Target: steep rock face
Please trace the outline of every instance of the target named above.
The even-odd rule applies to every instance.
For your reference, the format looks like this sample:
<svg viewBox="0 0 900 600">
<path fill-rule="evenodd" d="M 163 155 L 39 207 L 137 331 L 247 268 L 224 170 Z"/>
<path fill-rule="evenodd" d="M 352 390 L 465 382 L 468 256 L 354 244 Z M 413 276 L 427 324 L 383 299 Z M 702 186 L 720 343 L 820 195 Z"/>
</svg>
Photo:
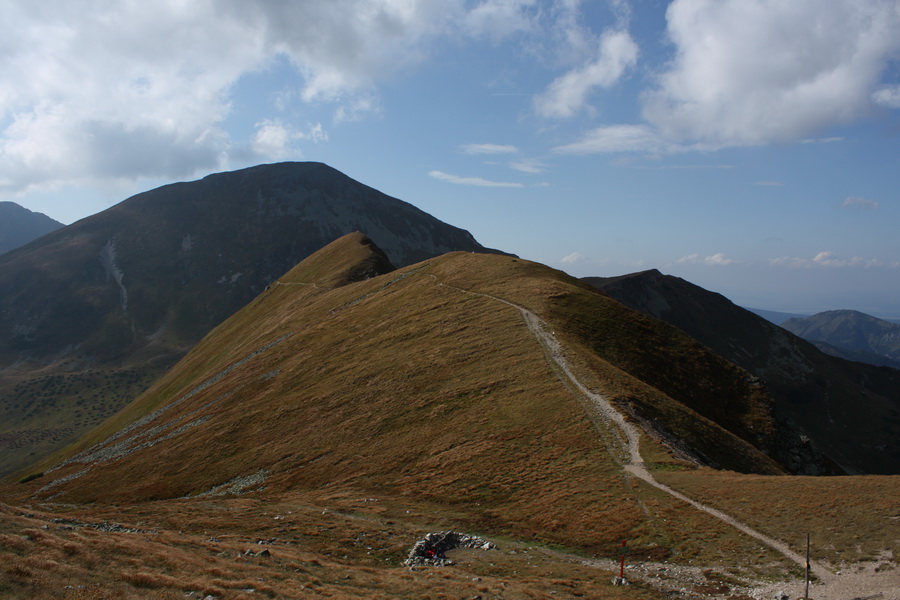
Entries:
<svg viewBox="0 0 900 600">
<path fill-rule="evenodd" d="M 12 202 L 0 202 L 0 254 L 17 248 L 52 231 L 60 228 L 64 225 L 43 214 L 31 211 Z"/>
<path fill-rule="evenodd" d="M 5 451 L 0 459 L 0 474 L 11 467 L 4 464 L 14 451 L 26 454 L 58 446 L 73 435 L 104 418 L 132 397 L 132 387 L 144 385 L 179 358 L 191 345 L 307 256 L 344 234 L 362 230 L 384 251 L 385 259 L 399 267 L 453 250 L 486 251 L 468 232 L 441 222 L 409 204 L 372 189 L 321 163 L 280 163 L 212 175 L 198 181 L 168 185 L 128 199 L 103 212 L 56 231 L 38 241 L 0 256 L 0 446 Z M 118 385 L 113 372 L 129 385 Z"/>
<path fill-rule="evenodd" d="M 900 367 L 900 324 L 889 322 L 858 311 L 848 310 L 836 310 L 823 312 L 806 318 L 794 318 L 786 320 L 781 326 L 796 335 L 816 344 L 823 352 L 840 357 L 883 366 Z"/>
<path fill-rule="evenodd" d="M 724 297 L 683 280 L 653 270 L 612 278 L 585 278 L 588 282 L 621 302 L 644 313 L 672 324 L 760 379 L 775 400 L 775 412 L 781 426 L 778 445 L 772 449 L 773 455 L 797 473 L 828 473 L 830 463 L 849 473 L 900 473 L 900 372 L 846 361 L 826 355 L 804 340 L 752 313 L 735 305 Z"/>
</svg>

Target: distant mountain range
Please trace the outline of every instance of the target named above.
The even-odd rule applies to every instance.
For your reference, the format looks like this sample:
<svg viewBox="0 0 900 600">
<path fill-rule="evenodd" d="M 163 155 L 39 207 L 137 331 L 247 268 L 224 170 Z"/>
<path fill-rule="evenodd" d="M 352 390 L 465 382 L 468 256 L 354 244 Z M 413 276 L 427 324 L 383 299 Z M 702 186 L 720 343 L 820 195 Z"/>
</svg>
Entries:
<svg viewBox="0 0 900 600">
<path fill-rule="evenodd" d="M 456 250 L 487 252 L 468 232 L 441 222 L 413 206 L 364 185 L 321 163 L 280 163 L 212 175 L 198 181 L 168 185 L 128 199 L 103 212 L 53 232 L 28 245 L 0 256 L 0 473 L 22 467 L 32 457 L 59 448 L 115 412 L 177 361 L 193 344 L 307 256 L 345 234 L 364 229 L 397 267 Z"/>
<path fill-rule="evenodd" d="M 0 254 L 10 251 L 46 234 L 60 228 L 64 225 L 41 213 L 34 212 L 12 202 L 0 202 Z"/>
<path fill-rule="evenodd" d="M 682 279 L 651 270 L 613 278 L 585 278 L 587 282 L 634 309 L 670 323 L 746 370 L 762 382 L 775 401 L 774 418 L 798 430 L 811 449 L 823 453 L 848 473 L 900 473 L 900 400 L 897 395 L 900 384 L 900 371 L 847 361 L 824 354 L 810 343 L 753 313 L 735 305 L 721 295 L 705 290 Z M 809 456 L 793 446 L 780 450 L 795 473 L 814 468 Z"/>
<path fill-rule="evenodd" d="M 283 163 L 212 175 L 196 182 L 168 185 L 137 196 L 0 257 L 0 475 L 61 449 L 105 420 L 157 381 L 199 341 L 242 308 L 272 294 L 272 284 L 331 289 L 434 260 L 452 251 L 503 254 L 483 247 L 467 233 L 318 163 Z M 598 356 L 613 369 L 600 378 L 621 408 L 665 444 L 700 464 L 746 472 L 837 473 L 900 473 L 900 409 L 894 391 L 900 387 L 900 371 L 873 368 L 827 356 L 807 342 L 706 290 L 656 271 L 582 282 L 507 255 L 508 261 L 496 263 L 487 258 L 440 261 L 462 288 L 510 292 L 521 304 L 542 309 L 547 321 L 585 350 L 589 364 Z M 190 377 L 202 379 L 239 345 L 259 337 L 245 318 L 222 327 L 238 327 L 242 335 L 215 338 L 218 354 L 208 356 Z M 383 339 L 384 353 L 400 352 L 392 343 L 425 356 L 433 354 L 433 333 L 410 329 L 404 339 Z M 293 323 L 291 310 L 308 311 L 302 304 L 269 306 L 274 319 Z M 307 327 L 319 327 L 316 319 L 345 310 L 341 303 L 307 315 Z M 388 295 L 405 310 L 418 311 L 416 295 Z M 506 288 L 487 286 L 482 275 L 465 269 L 493 273 Z M 350 362 L 374 359 L 345 350 L 343 356 Z M 141 416 L 133 411 L 113 417 L 116 424 Z M 365 243 L 342 238 L 353 232 L 365 232 Z M 156 409 L 169 400 L 156 394 L 150 402 Z M 308 357 L 302 369 L 326 359 Z M 547 292 L 532 297 L 528 285 Z M 352 303 L 369 297 L 363 291 Z"/>
<path fill-rule="evenodd" d="M 900 324 L 884 320 L 854 310 L 837 310 L 824 312 L 805 318 L 790 318 L 780 325 L 795 334 L 815 344 L 819 349 L 828 354 L 851 360 L 896 368 L 900 368 Z"/>
<path fill-rule="evenodd" d="M 745 307 L 747 310 L 756 314 L 777 325 L 781 325 L 785 321 L 792 318 L 804 318 L 808 316 L 803 314 L 791 313 L 761 309 Z"/>
</svg>

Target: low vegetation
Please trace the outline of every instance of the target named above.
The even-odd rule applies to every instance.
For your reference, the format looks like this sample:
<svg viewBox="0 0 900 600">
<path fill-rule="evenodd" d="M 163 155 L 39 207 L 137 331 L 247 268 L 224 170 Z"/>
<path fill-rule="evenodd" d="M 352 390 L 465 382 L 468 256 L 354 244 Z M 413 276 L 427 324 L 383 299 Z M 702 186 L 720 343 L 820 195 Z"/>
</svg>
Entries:
<svg viewBox="0 0 900 600">
<path fill-rule="evenodd" d="M 326 504 L 305 495 L 293 494 L 275 497 L 204 501 L 172 501 L 135 506 L 68 510 L 63 514 L 0 507 L 0 597 L 44 599 L 181 599 L 188 597 L 231 599 L 324 597 L 329 598 L 571 598 L 602 597 L 617 600 L 663 598 L 662 594 L 644 586 L 610 587 L 611 571 L 585 565 L 574 557 L 523 542 L 500 540 L 498 550 L 459 550 L 449 553 L 453 567 L 409 570 L 401 563 L 416 540 L 428 531 L 432 517 L 412 505 L 384 503 L 379 498 L 334 497 Z M 95 527 L 112 523 L 138 531 L 104 531 Z"/>
<path fill-rule="evenodd" d="M 171 365 L 171 360 L 159 359 L 125 367 L 103 366 L 87 368 L 77 362 L 57 369 L 24 364 L 12 369 L 6 369 L 0 379 L 0 390 L 9 390 L 5 395 L 0 395 L 0 473 L 8 473 L 42 456 L 46 456 L 70 444 L 72 440 L 92 430 L 143 392 Z"/>
<path fill-rule="evenodd" d="M 551 597 L 662 598 L 666 589 L 705 598 L 742 597 L 749 582 L 775 582 L 800 576 L 798 566 L 767 546 L 624 471 L 619 433 L 597 414 L 558 372 L 512 302 L 539 314 L 562 342 L 580 381 L 610 398 L 631 420 L 645 427 L 641 456 L 661 481 L 748 523 L 776 539 L 792 542 L 820 516 L 842 532 L 860 518 L 895 518 L 886 499 L 866 513 L 864 497 L 896 498 L 900 493 L 900 477 L 823 479 L 821 485 L 788 476 L 756 446 L 770 425 L 765 394 L 740 371 L 670 327 L 640 315 L 556 271 L 517 258 L 456 253 L 368 279 L 365 273 L 385 267 L 361 236 L 349 236 L 302 263 L 212 333 L 140 398 L 71 447 L 32 467 L 0 491 L 13 505 L 0 514 L 6 565 L 0 593 L 30 593 L 37 597 L 204 597 L 323 597 L 540 598 Z M 426 532 L 452 529 L 484 537 L 501 546 L 499 552 L 460 551 L 454 568 L 408 571 L 401 564 L 410 546 Z M 668 588 L 642 584 L 615 589 L 609 584 L 622 540 L 628 540 L 629 561 L 709 571 L 690 585 L 672 573 Z M 895 551 L 897 534 L 873 524 L 862 529 L 872 540 L 854 551 L 855 534 L 833 535 L 832 565 L 844 552 L 859 560 Z M 757 475 L 701 469 L 702 461 Z M 90 524 L 121 523 L 110 532 Z"/>
</svg>

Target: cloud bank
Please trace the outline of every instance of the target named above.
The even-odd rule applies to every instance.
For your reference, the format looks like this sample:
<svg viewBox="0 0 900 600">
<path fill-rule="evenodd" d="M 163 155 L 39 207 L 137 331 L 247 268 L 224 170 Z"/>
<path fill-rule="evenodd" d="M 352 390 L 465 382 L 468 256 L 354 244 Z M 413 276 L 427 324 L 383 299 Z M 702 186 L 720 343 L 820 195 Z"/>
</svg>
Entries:
<svg viewBox="0 0 900 600">
<path fill-rule="evenodd" d="M 889 62 L 895 59 L 900 48 L 900 4 L 892 0 L 790 0 L 674 0 L 667 10 L 668 34 L 676 51 L 671 67 L 659 76 L 658 85 L 643 96 L 643 115 L 665 138 L 683 142 L 700 142 L 720 146 L 737 146 L 797 141 L 827 127 L 849 122 L 867 114 L 873 107 L 873 95 Z M 888 88 L 875 94 L 882 104 L 892 105 L 896 88 Z"/>
<path fill-rule="evenodd" d="M 673 0 L 666 11 L 667 35 L 672 53 L 670 61 L 662 62 L 639 98 L 642 122 L 628 124 L 614 123 L 592 128 L 574 142 L 557 146 L 554 151 L 561 154 L 630 153 L 667 154 L 688 151 L 713 151 L 725 148 L 783 143 L 833 142 L 843 138 L 811 138 L 818 132 L 872 115 L 877 108 L 900 109 L 900 85 L 881 81 L 900 56 L 900 5 L 894 0 L 790 0 Z M 614 86 L 635 65 L 641 53 L 626 30 L 605 32 L 600 50 L 594 60 L 557 78 L 535 99 L 534 108 L 537 115 L 554 119 L 570 118 L 591 107 L 589 94 L 597 88 Z"/>
<path fill-rule="evenodd" d="M 556 118 L 568 118 L 585 108 L 590 92 L 596 87 L 607 88 L 618 82 L 627 70 L 633 67 L 637 61 L 639 52 L 638 47 L 627 31 L 607 30 L 601 37 L 596 56 L 587 64 L 563 74 L 551 83 L 546 91 L 535 98 L 535 110 L 540 116 Z"/>
<path fill-rule="evenodd" d="M 840 268 L 853 267 L 876 268 L 889 268 L 893 269 L 900 268 L 900 262 L 887 262 L 882 260 L 857 256 L 843 258 L 830 251 L 821 251 L 812 258 L 798 257 L 786 257 L 776 258 L 769 261 L 770 265 L 794 268 Z"/>
<path fill-rule="evenodd" d="M 699 254 L 693 254 L 680 258 L 675 262 L 679 264 L 697 264 L 709 266 L 727 266 L 737 263 L 736 260 L 727 258 L 724 253 L 716 253 L 702 258 Z"/>
<path fill-rule="evenodd" d="M 4 2 L 0 9 L 0 193 L 13 193 L 60 184 L 147 177 L 178 178 L 224 166 L 234 156 L 259 160 L 297 156 L 298 142 L 324 139 L 321 135 L 296 129 L 261 116 L 254 136 L 241 148 L 222 127 L 231 110 L 230 92 L 243 75 L 263 71 L 277 59 L 286 60 L 300 76 L 296 96 L 308 103 L 335 103 L 335 122 L 353 121 L 379 106 L 371 87 L 383 78 L 418 64 L 427 57 L 429 44 L 440 37 L 471 38 L 485 35 L 495 39 L 531 27 L 532 0 L 483 0 L 474 4 L 465 0 L 330 0 L 326 2 L 273 2 L 265 0 L 202 0 L 195 2 L 125 2 L 48 0 L 40 2 Z"/>
<path fill-rule="evenodd" d="M 467 177 L 454 175 L 435 170 L 428 173 L 429 176 L 440 181 L 461 185 L 469 185 L 481 187 L 504 188 L 523 188 L 524 184 L 513 182 L 500 182 L 477 177 Z"/>
</svg>

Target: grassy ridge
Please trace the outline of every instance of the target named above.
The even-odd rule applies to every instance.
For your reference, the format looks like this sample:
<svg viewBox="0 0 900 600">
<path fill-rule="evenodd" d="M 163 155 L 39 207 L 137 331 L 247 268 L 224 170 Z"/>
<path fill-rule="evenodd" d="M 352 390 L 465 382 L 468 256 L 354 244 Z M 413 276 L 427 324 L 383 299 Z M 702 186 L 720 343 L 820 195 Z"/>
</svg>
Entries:
<svg viewBox="0 0 900 600">
<path fill-rule="evenodd" d="M 643 509 L 611 450 L 614 435 L 595 424 L 577 398 L 558 378 L 516 309 L 479 293 L 508 299 L 545 316 L 570 338 L 581 365 L 604 387 L 618 381 L 647 403 L 664 402 L 680 407 L 686 422 L 697 415 L 658 390 L 640 382 L 610 362 L 579 337 L 580 327 L 601 327 L 583 315 L 599 314 L 620 329 L 631 319 L 651 331 L 653 324 L 555 270 L 509 257 L 457 253 L 363 281 L 351 282 L 361 266 L 377 261 L 376 250 L 351 235 L 304 262 L 205 339 L 155 387 L 69 452 L 85 450 L 141 416 L 170 405 L 164 416 L 135 430 L 134 435 L 171 422 L 168 430 L 208 418 L 190 431 L 119 459 L 94 465 L 87 474 L 43 492 L 85 502 L 123 502 L 195 495 L 240 476 L 267 470 L 266 490 L 277 491 L 344 486 L 457 508 L 460 520 L 470 528 L 542 540 L 600 553 L 625 536 L 652 552 L 669 538 L 645 523 Z M 725 439 L 723 454 L 742 455 L 747 446 L 706 419 L 700 433 L 717 432 Z M 77 472 L 85 466 L 77 462 L 58 473 Z"/>
<path fill-rule="evenodd" d="M 900 478 L 826 479 L 751 476 L 696 468 L 668 443 L 676 438 L 690 453 L 762 473 L 780 470 L 750 443 L 758 427 L 765 433 L 766 405 L 740 371 L 708 355 L 703 347 L 548 268 L 509 257 L 457 253 L 370 278 L 358 278 L 388 268 L 361 236 L 348 236 L 303 263 L 209 335 L 149 391 L 64 454 L 69 457 L 92 447 L 111 448 L 126 439 L 141 450 L 109 459 L 84 459 L 48 472 L 38 479 L 1 490 L 18 501 L 79 503 L 81 518 L 116 519 L 167 531 L 157 539 L 112 541 L 92 534 L 45 533 L 9 546 L 8 591 L 41 587 L 39 571 L 121 591 L 120 597 L 140 597 L 141 591 L 166 599 L 193 589 L 238 598 L 242 583 L 263 573 L 270 596 L 304 597 L 290 582 L 328 591 L 336 597 L 368 597 L 403 589 L 408 596 L 495 593 L 503 580 L 509 597 L 584 596 L 656 598 L 657 592 L 643 588 L 612 592 L 575 565 L 517 556 L 527 550 L 615 558 L 620 540 L 629 539 L 630 559 L 713 565 L 764 578 L 796 572 L 780 556 L 727 525 L 623 473 L 617 436 L 561 381 L 517 309 L 488 296 L 506 299 L 540 314 L 563 343 L 580 380 L 607 395 L 652 433 L 641 442 L 644 459 L 664 482 L 740 518 L 777 539 L 794 539 L 798 524 L 845 531 L 861 518 L 885 524 Z M 512 545 L 516 553 L 475 560 L 444 582 L 400 575 L 404 547 L 423 532 L 451 529 L 484 534 Z M 256 536 L 282 538 L 284 560 L 227 572 L 221 557 L 233 557 Z M 871 540 L 855 557 L 874 557 L 897 546 L 888 527 L 862 527 Z M 38 528 L 8 508 L 0 517 L 0 532 L 11 545 L 18 530 Z M 246 496 L 211 498 L 203 493 L 241 481 Z M 857 537 L 842 533 L 832 557 L 843 557 Z M 128 425 L 134 428 L 114 441 L 102 443 Z M 715 423 L 718 411 L 728 415 L 727 428 Z M 879 497 L 867 513 L 866 497 Z M 665 365 L 676 373 L 654 373 Z"/>
</svg>

